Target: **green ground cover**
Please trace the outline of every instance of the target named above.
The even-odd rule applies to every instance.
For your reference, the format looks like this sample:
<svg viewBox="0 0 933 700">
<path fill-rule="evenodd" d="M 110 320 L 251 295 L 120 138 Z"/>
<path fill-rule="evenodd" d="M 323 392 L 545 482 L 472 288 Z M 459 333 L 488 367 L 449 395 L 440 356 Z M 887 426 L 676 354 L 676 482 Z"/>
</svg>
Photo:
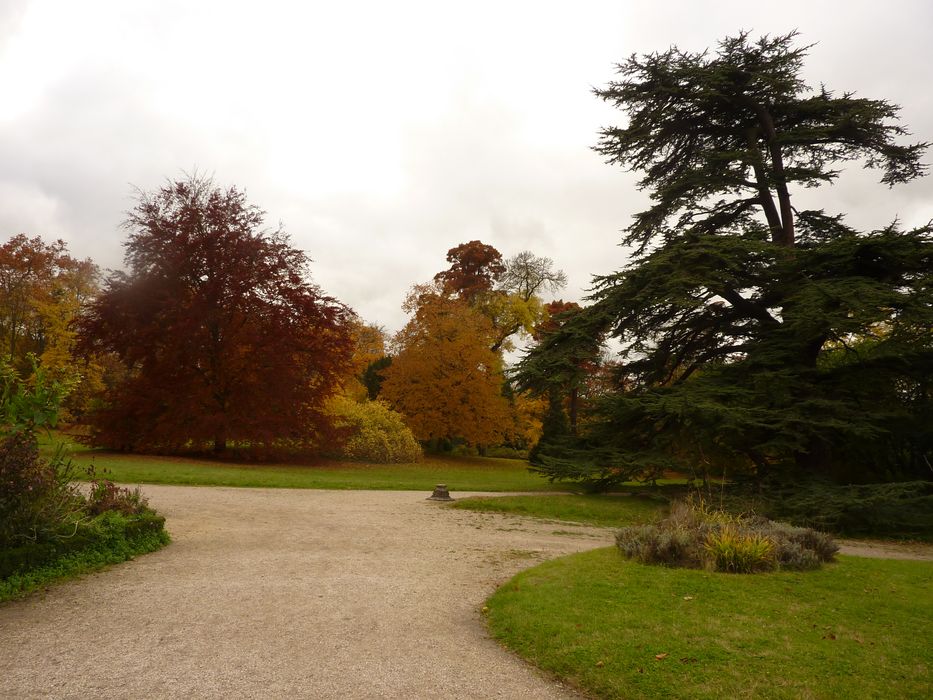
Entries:
<svg viewBox="0 0 933 700">
<path fill-rule="evenodd" d="M 71 578 L 154 551 L 168 544 L 170 539 L 164 528 L 164 518 L 153 514 L 141 516 L 128 516 L 114 512 L 107 512 L 76 528 L 75 537 L 45 545 L 24 546 L 13 550 L 0 550 L 0 602 L 21 597 L 43 586 Z"/>
<path fill-rule="evenodd" d="M 567 495 L 551 494 L 536 496 L 511 496 L 470 498 L 458 501 L 451 505 L 455 508 L 485 512 L 503 513 L 589 524 L 606 527 L 620 527 L 652 521 L 662 516 L 668 503 L 662 496 L 634 497 L 627 495 Z"/>
<path fill-rule="evenodd" d="M 602 698 L 923 698 L 933 696 L 930 676 L 933 665 L 933 563 L 844 557 L 818 571 L 741 575 L 649 566 L 623 560 L 615 548 L 592 551 L 548 562 L 522 573 L 503 586 L 488 602 L 488 620 L 493 635 L 501 642 L 540 667 Z"/>
</svg>

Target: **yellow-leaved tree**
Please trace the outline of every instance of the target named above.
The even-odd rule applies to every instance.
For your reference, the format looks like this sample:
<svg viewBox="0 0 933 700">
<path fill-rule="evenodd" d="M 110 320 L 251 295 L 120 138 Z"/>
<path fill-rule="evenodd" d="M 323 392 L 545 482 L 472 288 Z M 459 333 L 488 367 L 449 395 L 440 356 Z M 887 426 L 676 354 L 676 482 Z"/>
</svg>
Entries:
<svg viewBox="0 0 933 700">
<path fill-rule="evenodd" d="M 98 356 L 75 357 L 76 333 L 72 323 L 80 311 L 98 292 L 99 269 L 90 259 L 80 260 L 70 256 L 65 243 L 60 240 L 48 244 L 40 237 L 29 238 L 20 233 L 0 245 L 0 354 L 19 372 L 25 375 L 32 371 L 34 356 L 48 377 L 58 381 L 67 380 L 75 385 L 63 405 L 63 414 L 67 419 L 81 413 L 93 395 L 103 388 L 102 369 Z"/>
</svg>

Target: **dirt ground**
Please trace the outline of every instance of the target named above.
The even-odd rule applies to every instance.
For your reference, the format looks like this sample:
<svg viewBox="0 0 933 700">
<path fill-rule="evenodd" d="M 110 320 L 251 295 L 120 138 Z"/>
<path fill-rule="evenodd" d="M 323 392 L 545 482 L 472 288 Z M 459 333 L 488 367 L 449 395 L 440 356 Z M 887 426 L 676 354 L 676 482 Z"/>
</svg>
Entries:
<svg viewBox="0 0 933 700">
<path fill-rule="evenodd" d="M 612 543 L 612 530 L 455 510 L 425 500 L 427 493 L 145 486 L 152 505 L 165 515 L 174 542 L 163 550 L 0 607 L 0 698 L 570 698 L 576 695 L 501 648 L 486 635 L 481 609 L 484 599 L 513 574 L 546 559 Z M 847 541 L 841 550 L 848 555 L 933 559 L 932 546 Z"/>
<path fill-rule="evenodd" d="M 483 600 L 511 575 L 542 560 L 612 543 L 610 531 L 449 509 L 425 499 L 426 493 L 144 486 L 152 505 L 165 515 L 174 542 L 163 550 L 0 607 L 0 698 L 569 698 L 575 693 L 544 676 L 488 638 L 482 619 Z"/>
</svg>

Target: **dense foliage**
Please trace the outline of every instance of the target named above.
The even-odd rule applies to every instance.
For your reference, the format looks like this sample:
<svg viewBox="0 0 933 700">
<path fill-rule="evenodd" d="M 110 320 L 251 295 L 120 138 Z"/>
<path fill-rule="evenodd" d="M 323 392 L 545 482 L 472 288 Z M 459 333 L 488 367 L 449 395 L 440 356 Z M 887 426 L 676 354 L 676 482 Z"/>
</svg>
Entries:
<svg viewBox="0 0 933 700">
<path fill-rule="evenodd" d="M 89 495 L 85 496 L 74 483 L 75 474 L 60 450 L 48 461 L 39 455 L 37 432 L 55 427 L 58 411 L 69 387 L 61 381 L 48 376 L 44 368 L 34 366 L 29 385 L 8 365 L 4 363 L 0 368 L 0 600 L 26 592 L 47 581 L 125 559 L 138 553 L 155 549 L 168 541 L 163 518 L 150 509 L 138 490 L 130 491 L 103 479 L 94 479 Z"/>
<path fill-rule="evenodd" d="M 405 424 L 401 415 L 392 410 L 384 402 L 369 400 L 358 402 L 346 397 L 336 397 L 328 407 L 334 419 L 335 425 L 345 435 L 339 440 L 340 448 L 337 455 L 351 460 L 384 464 L 418 462 L 422 456 L 421 448 L 411 431 Z"/>
<path fill-rule="evenodd" d="M 48 378 L 43 369 L 34 367 L 32 386 L 28 386 L 8 363 L 1 363 L 0 368 L 0 549 L 8 549 L 30 544 L 48 543 L 63 539 L 72 533 L 85 514 L 86 501 L 71 481 L 71 473 L 68 462 L 58 453 L 49 461 L 40 458 L 36 431 L 55 427 L 57 420 L 57 413 L 69 387 L 64 382 Z"/>
<path fill-rule="evenodd" d="M 793 187 L 815 187 L 836 181 L 842 163 L 853 161 L 882 170 L 882 182 L 891 186 L 924 174 L 920 158 L 926 144 L 900 145 L 895 140 L 907 131 L 896 122 L 897 107 L 887 102 L 810 89 L 800 77 L 806 48 L 796 47 L 794 34 L 751 41 L 745 34 L 722 41 L 716 53 L 691 54 L 677 49 L 630 59 L 619 67 L 620 79 L 595 92 L 627 114 L 627 125 L 605 129 L 597 148 L 609 161 L 644 173 L 640 185 L 651 192 L 653 206 L 635 216 L 623 242 L 637 251 L 629 267 L 596 280 L 590 305 L 542 340 L 520 364 L 519 383 L 545 394 L 609 336 L 621 346 L 622 367 L 611 390 L 595 404 L 580 439 L 562 441 L 539 456 L 539 467 L 553 478 L 568 478 L 607 487 L 636 476 L 651 477 L 669 468 L 690 472 L 817 473 L 841 480 L 929 478 L 933 445 L 933 227 L 905 230 L 895 223 L 879 231 L 860 232 L 823 210 L 796 210 L 790 199 Z"/>
<path fill-rule="evenodd" d="M 39 237 L 30 238 L 21 234 L 9 238 L 0 248 L 0 346 L 4 357 L 16 371 L 24 374 L 33 371 L 35 358 L 48 375 L 71 380 L 72 387 L 62 407 L 68 416 L 77 417 L 87 408 L 94 394 L 102 388 L 104 370 L 99 357 L 89 355 L 79 358 L 74 355 L 76 331 L 72 322 L 98 290 L 99 269 L 90 259 L 79 260 L 69 255 L 66 244 L 60 240 L 48 243 Z"/>
<path fill-rule="evenodd" d="M 175 451 L 185 449 L 224 451 L 230 442 L 268 451 L 279 441 L 306 444 L 326 436 L 331 425 L 324 407 L 346 370 L 352 347 L 349 326 L 351 312 L 307 280 L 307 255 L 291 246 L 284 231 L 263 229 L 264 214 L 234 188 L 223 190 L 204 178 L 170 182 L 154 194 L 142 194 L 127 219 L 126 264 L 130 271 L 113 273 L 79 325 L 83 347 L 114 352 L 128 369 L 125 379 L 108 392 L 105 404 L 90 416 L 92 444 L 127 450 Z"/>
<path fill-rule="evenodd" d="M 841 485 L 822 480 L 809 480 L 795 483 L 768 483 L 765 488 L 752 488 L 748 485 L 739 485 L 726 491 L 726 501 L 732 511 L 752 509 L 768 517 L 847 536 L 893 537 L 902 539 L 933 540 L 933 482 L 929 481 Z"/>
<path fill-rule="evenodd" d="M 494 330 L 488 318 L 458 297 L 448 295 L 436 285 L 417 287 L 409 297 L 406 307 L 413 316 L 395 339 L 396 351 L 391 365 L 386 369 L 380 395 L 392 408 L 401 413 L 417 439 L 424 441 L 450 440 L 460 438 L 471 444 L 489 445 L 500 441 L 509 422 L 509 405 L 502 392 L 501 358 L 489 347 Z"/>
</svg>

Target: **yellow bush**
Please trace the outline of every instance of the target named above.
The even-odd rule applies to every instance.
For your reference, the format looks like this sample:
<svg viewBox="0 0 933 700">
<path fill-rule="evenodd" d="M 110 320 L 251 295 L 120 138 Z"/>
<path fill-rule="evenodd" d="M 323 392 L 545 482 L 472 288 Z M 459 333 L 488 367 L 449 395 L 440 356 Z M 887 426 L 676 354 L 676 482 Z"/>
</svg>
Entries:
<svg viewBox="0 0 933 700">
<path fill-rule="evenodd" d="M 418 461 L 422 456 L 421 448 L 411 431 L 404 423 L 400 414 L 392 410 L 381 401 L 371 401 L 357 402 L 345 397 L 338 397 L 332 400 L 329 409 L 337 427 L 346 430 L 348 434 L 340 449 L 341 456 L 351 460 L 381 463 L 404 463 Z"/>
</svg>

